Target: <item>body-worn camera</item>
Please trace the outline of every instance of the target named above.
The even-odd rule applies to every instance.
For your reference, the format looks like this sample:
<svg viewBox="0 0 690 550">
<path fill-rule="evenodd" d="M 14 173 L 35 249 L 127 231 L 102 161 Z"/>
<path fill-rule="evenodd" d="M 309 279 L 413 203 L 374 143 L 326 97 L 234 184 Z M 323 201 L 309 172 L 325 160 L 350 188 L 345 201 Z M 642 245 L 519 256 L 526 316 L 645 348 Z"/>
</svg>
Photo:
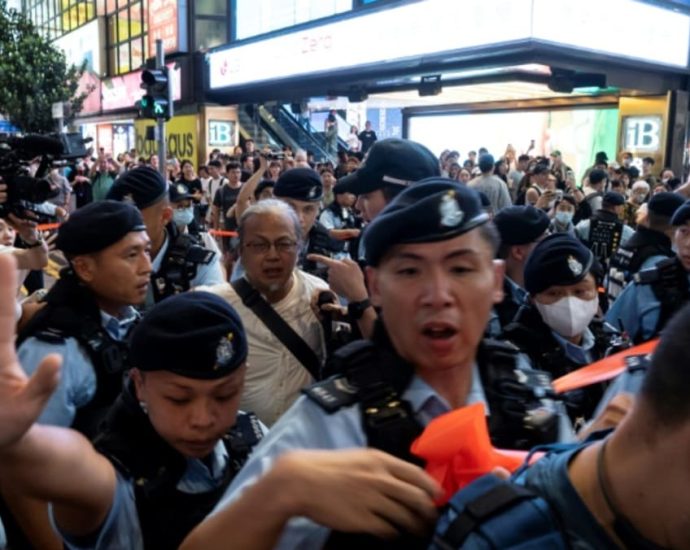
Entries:
<svg viewBox="0 0 690 550">
<path fill-rule="evenodd" d="M 41 222 L 53 221 L 54 217 L 47 214 L 41 204 L 58 194 L 47 177 L 51 168 L 64 161 L 75 160 L 87 156 L 89 152 L 85 147 L 86 142 L 79 133 L 46 136 L 40 135 L 29 135 L 22 137 L 8 136 L 0 137 L 0 176 L 7 187 L 7 199 L 0 207 L 0 217 L 7 217 L 10 213 L 22 218 L 29 218 Z M 32 174 L 30 167 L 31 162 L 40 157 L 38 169 Z"/>
</svg>

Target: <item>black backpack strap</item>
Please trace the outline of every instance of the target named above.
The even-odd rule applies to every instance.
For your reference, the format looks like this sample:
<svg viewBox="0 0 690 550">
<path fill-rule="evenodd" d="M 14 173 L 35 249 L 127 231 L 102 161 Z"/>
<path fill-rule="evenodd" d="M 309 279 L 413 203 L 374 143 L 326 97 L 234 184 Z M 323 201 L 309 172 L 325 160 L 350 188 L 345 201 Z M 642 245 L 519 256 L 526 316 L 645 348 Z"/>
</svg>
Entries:
<svg viewBox="0 0 690 550">
<path fill-rule="evenodd" d="M 285 346 L 310 374 L 316 381 L 321 378 L 322 365 L 316 354 L 309 346 L 275 310 L 244 277 L 232 282 L 231 285 L 243 302 Z"/>
</svg>

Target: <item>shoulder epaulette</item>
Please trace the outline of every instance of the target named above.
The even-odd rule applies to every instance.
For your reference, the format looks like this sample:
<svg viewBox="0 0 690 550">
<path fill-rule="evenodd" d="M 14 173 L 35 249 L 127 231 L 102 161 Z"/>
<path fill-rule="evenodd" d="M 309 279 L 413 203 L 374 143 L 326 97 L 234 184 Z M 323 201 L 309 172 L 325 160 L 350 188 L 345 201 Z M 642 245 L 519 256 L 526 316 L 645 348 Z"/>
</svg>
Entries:
<svg viewBox="0 0 690 550">
<path fill-rule="evenodd" d="M 33 334 L 32 336 L 41 341 L 52 344 L 61 344 L 65 342 L 66 338 L 65 334 L 61 330 L 53 328 L 47 328 Z"/>
<path fill-rule="evenodd" d="M 342 408 L 353 404 L 358 401 L 358 390 L 348 380 L 346 376 L 342 375 L 337 375 L 302 390 L 307 397 L 318 405 L 329 414 L 335 413 Z"/>
</svg>

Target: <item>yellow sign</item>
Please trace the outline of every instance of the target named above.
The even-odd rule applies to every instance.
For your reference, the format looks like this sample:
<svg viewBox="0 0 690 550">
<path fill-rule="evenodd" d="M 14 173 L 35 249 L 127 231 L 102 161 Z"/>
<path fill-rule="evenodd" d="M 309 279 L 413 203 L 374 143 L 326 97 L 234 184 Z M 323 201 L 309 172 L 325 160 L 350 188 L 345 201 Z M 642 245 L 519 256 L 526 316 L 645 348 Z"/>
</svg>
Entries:
<svg viewBox="0 0 690 550">
<path fill-rule="evenodd" d="M 167 153 L 181 160 L 188 159 L 196 166 L 198 159 L 198 115 L 184 115 L 173 117 L 166 125 L 166 133 Z M 156 125 L 155 120 L 135 120 L 136 148 L 137 154 L 148 157 L 157 154 L 158 146 L 156 141 L 146 139 L 147 127 Z"/>
</svg>

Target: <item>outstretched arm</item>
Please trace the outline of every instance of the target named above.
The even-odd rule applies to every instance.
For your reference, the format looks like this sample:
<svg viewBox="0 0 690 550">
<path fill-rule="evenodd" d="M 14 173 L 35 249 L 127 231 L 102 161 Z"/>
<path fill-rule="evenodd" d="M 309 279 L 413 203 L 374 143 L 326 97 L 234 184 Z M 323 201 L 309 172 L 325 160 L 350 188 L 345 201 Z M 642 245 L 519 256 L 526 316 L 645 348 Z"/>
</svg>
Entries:
<svg viewBox="0 0 690 550">
<path fill-rule="evenodd" d="M 436 512 L 432 499 L 439 496 L 440 490 L 434 481 L 418 467 L 376 450 L 368 449 L 327 451 L 293 451 L 280 457 L 269 472 L 246 490 L 237 500 L 208 517 L 190 534 L 182 545 L 180 550 L 210 550 L 227 548 L 227 541 L 231 539 L 234 550 L 269 550 L 275 547 L 288 520 L 294 517 L 306 517 L 317 523 L 339 531 L 367 533 L 382 537 L 393 537 L 401 530 L 418 534 L 426 533 L 435 522 Z"/>
<path fill-rule="evenodd" d="M 267 167 L 267 162 L 265 157 L 262 155 L 259 157 L 260 161 L 260 165 L 258 170 L 241 186 L 235 205 L 234 215 L 237 223 L 245 210 L 251 205 L 256 187 L 263 177 Z"/>
<path fill-rule="evenodd" d="M 95 451 L 89 442 L 76 431 L 61 428 L 33 425 L 57 384 L 61 358 L 54 355 L 47 356 L 29 380 L 18 362 L 14 347 L 14 330 L 15 324 L 13 303 L 16 284 L 16 264 L 10 256 L 0 256 L 0 473 L 4 483 L 16 491 L 21 490 L 23 494 L 55 503 L 56 519 L 65 530 L 76 535 L 89 534 L 100 525 L 111 505 L 115 486 L 115 472 L 109 462 Z"/>
</svg>

